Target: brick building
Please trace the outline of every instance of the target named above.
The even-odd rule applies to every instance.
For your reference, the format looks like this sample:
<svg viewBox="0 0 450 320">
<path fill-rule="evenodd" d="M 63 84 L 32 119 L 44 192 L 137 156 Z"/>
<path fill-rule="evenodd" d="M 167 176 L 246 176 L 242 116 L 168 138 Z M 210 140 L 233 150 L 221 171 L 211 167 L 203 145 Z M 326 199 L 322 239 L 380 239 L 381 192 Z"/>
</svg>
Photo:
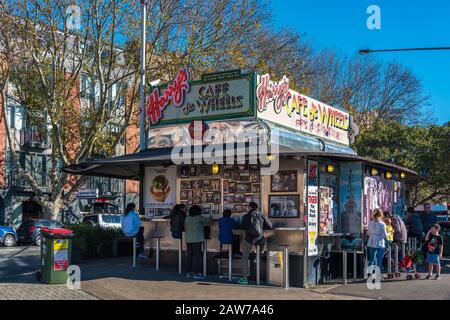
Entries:
<svg viewBox="0 0 450 320">
<path fill-rule="evenodd" d="M 1 114 L 0 123 L 0 224 L 17 227 L 22 221 L 24 216 L 35 218 L 41 217 L 43 212 L 42 208 L 32 200 L 34 193 L 26 180 L 17 178 L 13 172 L 10 150 L 8 145 L 5 122 L 12 132 L 19 148 L 16 152 L 20 165 L 31 172 L 44 193 L 48 192 L 50 185 L 50 157 L 52 149 L 51 141 L 42 133 L 45 129 L 33 127 L 28 120 L 26 106 L 20 104 L 14 99 L 9 99 L 7 94 L 6 109 L 6 115 Z M 90 177 L 85 184 L 79 191 L 77 198 L 70 206 L 66 208 L 62 218 L 65 222 L 75 222 L 80 220 L 82 213 L 92 211 L 94 202 L 105 201 L 112 204 L 119 213 L 123 210 L 124 204 L 131 202 L 139 203 L 138 198 L 138 182 L 98 177 Z M 71 104 L 74 109 L 79 110 L 82 100 L 96 102 L 96 88 L 82 73 L 74 92 L 79 101 Z M 139 135 L 137 126 L 130 126 L 116 148 L 116 155 L 126 154 L 135 152 L 139 144 Z M 65 147 L 72 149 L 79 147 L 74 139 L 73 145 Z M 118 107 L 125 107 L 121 103 Z"/>
</svg>

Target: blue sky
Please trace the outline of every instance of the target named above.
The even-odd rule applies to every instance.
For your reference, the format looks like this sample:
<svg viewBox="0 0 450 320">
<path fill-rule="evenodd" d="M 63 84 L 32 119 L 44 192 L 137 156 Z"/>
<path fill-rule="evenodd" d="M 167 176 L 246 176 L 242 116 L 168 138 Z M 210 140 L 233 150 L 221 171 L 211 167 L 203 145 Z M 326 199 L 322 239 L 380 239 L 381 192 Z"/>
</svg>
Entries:
<svg viewBox="0 0 450 320">
<path fill-rule="evenodd" d="M 271 5 L 275 18 L 275 24 L 278 29 L 284 26 L 291 27 L 301 33 L 306 33 L 307 38 L 316 50 L 323 48 L 335 48 L 341 50 L 344 54 L 351 55 L 363 48 L 378 49 L 422 47 L 450 47 L 450 0 L 409 1 L 403 0 L 272 0 Z M 433 116 L 439 124 L 450 121 L 450 50 L 446 51 L 428 51 L 385 53 L 376 53 L 377 58 L 388 61 L 395 60 L 410 68 L 423 83 L 425 92 L 431 96 L 431 104 L 430 108 L 433 112 Z M 369 16 L 366 12 L 368 6 L 373 4 L 379 6 L 381 10 L 381 30 L 369 30 L 366 25 L 366 21 Z"/>
</svg>

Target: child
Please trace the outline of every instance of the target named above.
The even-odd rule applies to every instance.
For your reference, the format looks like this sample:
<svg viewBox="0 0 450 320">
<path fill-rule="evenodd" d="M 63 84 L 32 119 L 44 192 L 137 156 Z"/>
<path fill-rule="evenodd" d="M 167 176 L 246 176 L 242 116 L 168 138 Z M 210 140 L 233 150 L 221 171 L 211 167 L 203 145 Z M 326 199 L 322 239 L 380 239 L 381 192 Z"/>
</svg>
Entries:
<svg viewBox="0 0 450 320">
<path fill-rule="evenodd" d="M 219 230 L 219 240 L 221 244 L 233 244 L 234 237 L 233 230 L 239 228 L 239 224 L 235 219 L 231 218 L 232 213 L 230 209 L 225 209 L 223 212 L 223 217 L 218 220 Z"/>
<path fill-rule="evenodd" d="M 384 222 L 386 226 L 386 230 L 388 234 L 388 236 L 386 239 L 387 245 L 391 245 L 394 239 L 394 230 L 392 226 L 392 220 L 389 218 L 384 218 Z"/>
<path fill-rule="evenodd" d="M 429 265 L 428 267 L 429 273 L 426 279 L 432 279 L 433 266 L 436 266 L 437 276 L 433 279 L 437 280 L 441 279 L 440 275 L 441 271 L 440 259 L 442 259 L 443 251 L 443 238 L 439 235 L 440 229 L 440 224 L 434 224 L 431 228 L 426 235 L 425 239 L 426 243 L 426 250 L 427 254 L 426 261 Z"/>
</svg>

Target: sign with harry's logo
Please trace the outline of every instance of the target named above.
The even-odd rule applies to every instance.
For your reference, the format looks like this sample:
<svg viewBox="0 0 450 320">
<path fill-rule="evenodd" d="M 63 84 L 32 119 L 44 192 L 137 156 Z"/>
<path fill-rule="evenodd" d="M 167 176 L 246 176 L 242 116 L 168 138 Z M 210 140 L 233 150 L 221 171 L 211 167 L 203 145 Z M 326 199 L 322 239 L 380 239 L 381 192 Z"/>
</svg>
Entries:
<svg viewBox="0 0 450 320">
<path fill-rule="evenodd" d="M 163 87 L 154 88 L 147 98 L 146 105 L 146 113 L 150 121 L 150 127 L 187 123 L 197 120 L 211 121 L 212 120 L 227 120 L 239 118 L 254 118 L 254 75 L 250 73 L 248 74 L 234 74 L 232 78 L 211 77 L 209 81 L 190 81 L 190 75 L 187 68 L 181 68 L 173 82 Z"/>
</svg>

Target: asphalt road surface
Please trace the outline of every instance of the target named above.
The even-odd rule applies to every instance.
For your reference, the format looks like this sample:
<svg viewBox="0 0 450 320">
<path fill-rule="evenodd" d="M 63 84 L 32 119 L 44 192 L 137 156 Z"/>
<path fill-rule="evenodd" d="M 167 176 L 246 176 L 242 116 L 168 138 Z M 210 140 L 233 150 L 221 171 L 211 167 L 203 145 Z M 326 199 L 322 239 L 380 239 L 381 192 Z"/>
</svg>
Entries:
<svg viewBox="0 0 450 320">
<path fill-rule="evenodd" d="M 40 269 L 40 247 L 32 246 L 17 246 L 8 248 L 6 247 L 0 247 L 0 281 L 4 281 L 12 278 L 21 276 L 32 273 Z"/>
</svg>

